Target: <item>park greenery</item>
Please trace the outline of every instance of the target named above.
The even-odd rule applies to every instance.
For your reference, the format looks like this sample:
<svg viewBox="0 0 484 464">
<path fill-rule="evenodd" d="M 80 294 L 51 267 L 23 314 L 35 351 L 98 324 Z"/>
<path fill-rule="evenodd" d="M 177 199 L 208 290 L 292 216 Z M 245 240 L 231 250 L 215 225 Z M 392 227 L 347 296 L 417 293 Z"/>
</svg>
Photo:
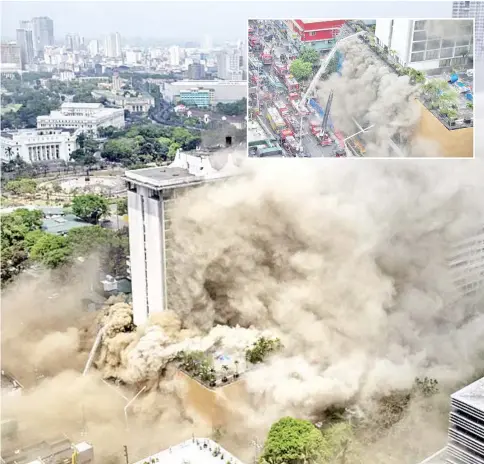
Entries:
<svg viewBox="0 0 484 464">
<path fill-rule="evenodd" d="M 304 62 L 308 62 L 312 64 L 313 66 L 317 66 L 320 62 L 320 56 L 318 52 L 314 49 L 309 47 L 303 47 L 301 50 L 298 58 L 302 60 Z"/>
<path fill-rule="evenodd" d="M 260 337 L 251 347 L 246 349 L 246 360 L 251 363 L 254 364 L 262 363 L 269 355 L 274 353 L 282 349 L 282 345 L 279 338 L 274 338 L 272 339 L 264 337 Z"/>
<path fill-rule="evenodd" d="M 458 114 L 457 104 L 459 97 L 459 93 L 449 85 L 447 81 L 442 79 L 429 79 L 422 87 L 424 101 L 429 105 L 430 109 L 437 110 L 442 116 L 447 117 L 452 120 L 457 118 Z"/>
<path fill-rule="evenodd" d="M 102 272 L 113 275 L 123 275 L 126 271 L 126 257 L 129 251 L 129 246 L 127 230 L 114 231 L 95 225 L 88 227 L 77 227 L 69 230 L 65 236 L 61 236 L 42 231 L 43 213 L 39 210 L 18 209 L 13 212 L 2 215 L 0 228 L 1 248 L 1 280 L 3 285 L 31 264 L 38 263 L 50 269 L 58 269 L 73 263 L 75 259 L 81 256 L 86 257 L 94 253 L 99 253 Z M 94 217 L 87 210 L 87 205 L 82 206 L 87 216 Z M 97 214 L 98 209 L 92 200 L 88 200 Z"/>
<path fill-rule="evenodd" d="M 172 161 L 175 156 L 178 149 L 190 150 L 194 149 L 201 143 L 200 132 L 178 127 L 169 127 L 154 125 L 148 125 L 133 126 L 126 130 L 117 130 L 113 128 L 107 128 L 99 135 L 110 138 L 105 142 L 101 152 L 101 156 L 108 161 L 121 163 L 126 166 L 142 163 Z"/>
</svg>

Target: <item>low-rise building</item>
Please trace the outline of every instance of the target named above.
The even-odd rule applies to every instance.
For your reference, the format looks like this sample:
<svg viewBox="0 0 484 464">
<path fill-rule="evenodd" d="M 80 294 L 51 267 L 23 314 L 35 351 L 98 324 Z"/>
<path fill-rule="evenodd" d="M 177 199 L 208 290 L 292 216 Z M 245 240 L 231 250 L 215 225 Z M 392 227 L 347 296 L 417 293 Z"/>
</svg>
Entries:
<svg viewBox="0 0 484 464">
<path fill-rule="evenodd" d="M 117 128 L 124 128 L 125 124 L 124 111 L 122 108 L 106 108 L 100 103 L 72 103 L 62 103 L 60 111 L 53 111 L 48 115 L 37 117 L 37 128 L 42 129 L 63 127 L 64 128 L 79 129 L 83 132 L 91 133 L 97 137 L 97 131 L 99 127 L 104 127 L 113 126 Z"/>
<path fill-rule="evenodd" d="M 69 161 L 71 153 L 78 148 L 77 141 L 78 131 L 73 128 L 69 129 L 60 127 L 52 127 L 48 129 L 24 129 L 0 132 L 0 156 L 2 161 L 8 161 L 19 157 L 25 162 L 30 163 L 44 161 Z"/>
<path fill-rule="evenodd" d="M 150 95 L 141 95 L 135 96 L 128 94 L 124 95 L 123 93 L 114 93 L 108 90 L 94 90 L 91 95 L 96 98 L 106 98 L 107 101 L 112 104 L 134 113 L 147 113 L 151 107 L 155 106 L 155 99 Z"/>
<path fill-rule="evenodd" d="M 346 21 L 344 20 L 330 20 L 316 19 L 306 20 L 296 19 L 286 21 L 286 25 L 288 29 L 291 38 L 297 46 L 305 46 L 313 48 L 317 50 L 330 50 L 336 42 L 336 38 L 340 29 Z"/>
<path fill-rule="evenodd" d="M 94 463 L 94 454 L 92 445 L 86 442 L 74 444 L 68 439 L 61 439 L 54 442 L 49 442 L 45 441 L 19 449 L 15 449 L 4 451 L 3 449 L 1 459 L 2 464 L 45 464 L 67 462 L 72 462 L 78 464 L 90 464 Z"/>
<path fill-rule="evenodd" d="M 206 81 L 182 80 L 169 83 L 164 83 L 162 91 L 164 98 L 171 103 L 178 104 L 180 101 L 186 105 L 201 106 L 207 107 L 214 106 L 218 103 L 231 103 L 247 97 L 247 82 L 243 81 Z"/>
<path fill-rule="evenodd" d="M 141 460 L 134 464 L 140 464 L 156 462 L 168 464 L 196 463 L 205 464 L 218 464 L 222 463 L 243 464 L 242 462 L 211 439 L 205 438 L 193 438 Z"/>
</svg>

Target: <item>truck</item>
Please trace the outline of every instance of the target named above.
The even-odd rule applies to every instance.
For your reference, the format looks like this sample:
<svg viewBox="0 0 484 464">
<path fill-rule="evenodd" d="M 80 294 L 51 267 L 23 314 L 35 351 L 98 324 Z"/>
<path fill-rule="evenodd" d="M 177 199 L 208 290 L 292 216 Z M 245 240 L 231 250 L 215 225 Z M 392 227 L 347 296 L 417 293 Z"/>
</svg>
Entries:
<svg viewBox="0 0 484 464">
<path fill-rule="evenodd" d="M 320 134 L 322 129 L 321 122 L 317 120 L 314 120 L 310 121 L 310 129 L 311 133 L 315 136 L 317 136 Z"/>
<path fill-rule="evenodd" d="M 253 35 L 249 39 L 249 44 L 250 48 L 257 51 L 262 49 L 262 45 L 259 38 L 258 37 Z"/>
<path fill-rule="evenodd" d="M 272 55 L 269 50 L 265 49 L 261 54 L 261 60 L 264 65 L 271 65 L 273 60 Z"/>
<path fill-rule="evenodd" d="M 298 120 L 298 119 L 293 116 L 288 114 L 284 118 L 285 124 L 286 122 L 287 127 L 291 128 L 295 133 L 299 133 L 300 129 L 300 124 Z"/>
<path fill-rule="evenodd" d="M 294 134 L 291 129 L 286 129 L 281 131 L 281 140 L 284 148 L 288 151 L 294 155 L 296 153 L 298 146 L 297 147 L 297 142 L 294 136 Z"/>
<path fill-rule="evenodd" d="M 284 82 L 289 92 L 298 92 L 300 88 L 299 85 L 299 84 L 292 75 L 286 75 L 284 78 Z"/>
<path fill-rule="evenodd" d="M 285 123 L 283 119 L 276 108 L 274 107 L 269 107 L 267 110 L 266 118 L 267 118 L 272 128 L 275 132 L 278 132 L 282 130 L 286 127 Z"/>
<path fill-rule="evenodd" d="M 288 114 L 289 111 L 286 105 L 283 101 L 279 100 L 274 102 L 275 107 L 277 108 L 279 112 L 283 117 Z"/>
<path fill-rule="evenodd" d="M 260 77 L 256 74 L 254 73 L 250 73 L 250 83 L 253 85 L 259 85 L 260 81 Z"/>
<path fill-rule="evenodd" d="M 282 79 L 284 79 L 284 77 L 287 73 L 288 75 L 288 67 L 280 61 L 275 61 L 277 62 L 274 62 L 273 68 L 276 75 Z"/>
</svg>

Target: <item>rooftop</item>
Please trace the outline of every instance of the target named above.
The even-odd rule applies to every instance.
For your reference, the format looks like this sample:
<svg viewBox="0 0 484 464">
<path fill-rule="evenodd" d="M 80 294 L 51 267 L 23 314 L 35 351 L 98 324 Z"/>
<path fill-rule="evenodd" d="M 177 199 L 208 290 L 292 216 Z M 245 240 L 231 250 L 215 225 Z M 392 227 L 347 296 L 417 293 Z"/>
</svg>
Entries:
<svg viewBox="0 0 484 464">
<path fill-rule="evenodd" d="M 477 409 L 484 412 L 484 377 L 480 379 L 465 387 L 451 395 L 451 399 L 459 401 L 469 406 Z"/>
<path fill-rule="evenodd" d="M 107 108 L 103 106 L 91 116 L 83 115 L 77 115 L 65 114 L 61 111 L 51 111 L 49 115 L 44 115 L 36 117 L 38 120 L 54 118 L 70 119 L 74 119 L 83 118 L 81 119 L 89 118 L 96 119 L 116 112 L 125 111 L 121 108 Z"/>
<path fill-rule="evenodd" d="M 44 219 L 42 225 L 42 229 L 49 233 L 56 234 L 63 234 L 74 228 L 92 226 L 92 224 L 86 222 L 81 220 L 75 216 L 71 214 L 67 214 L 60 217 L 50 217 Z"/>
<path fill-rule="evenodd" d="M 169 448 L 165 450 L 141 460 L 134 464 L 143 464 L 147 462 L 159 462 L 165 464 L 222 464 L 226 463 L 239 464 L 243 463 L 215 442 L 206 438 L 193 438 L 178 445 Z"/>
<path fill-rule="evenodd" d="M 256 142 L 270 138 L 271 138 L 271 136 L 265 132 L 265 131 L 260 124 L 256 121 L 249 121 L 248 124 L 248 143 Z"/>
<path fill-rule="evenodd" d="M 54 131 L 54 135 L 60 134 L 69 132 L 68 133 L 72 134 L 76 132 L 76 128 L 70 128 L 57 127 L 53 128 L 48 128 L 50 129 L 41 128 L 19 129 L 2 131 L 0 136 L 11 139 L 15 136 L 30 136 L 49 135 L 53 135 L 53 134 L 48 133 Z"/>
<path fill-rule="evenodd" d="M 102 104 L 100 103 L 83 103 L 77 102 L 79 103 L 69 102 L 65 102 L 61 104 L 61 109 L 67 108 L 68 109 L 93 109 L 104 108 Z"/>
<path fill-rule="evenodd" d="M 176 81 L 168 84 L 171 85 L 183 86 L 192 87 L 208 87 L 224 85 L 241 86 L 247 86 L 247 81 L 239 81 L 217 80 L 179 80 L 181 81 Z"/>
</svg>

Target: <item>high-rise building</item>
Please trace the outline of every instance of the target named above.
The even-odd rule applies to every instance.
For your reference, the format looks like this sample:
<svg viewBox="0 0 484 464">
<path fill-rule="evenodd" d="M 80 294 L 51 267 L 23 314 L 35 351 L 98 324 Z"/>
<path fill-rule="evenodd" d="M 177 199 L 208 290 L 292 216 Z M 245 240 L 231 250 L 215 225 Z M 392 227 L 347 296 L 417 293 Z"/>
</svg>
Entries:
<svg viewBox="0 0 484 464">
<path fill-rule="evenodd" d="M 241 65 L 243 60 L 240 49 L 234 49 L 229 51 L 225 50 L 218 53 L 217 56 L 217 74 L 218 78 L 226 80 L 242 80 L 243 76 Z"/>
<path fill-rule="evenodd" d="M 394 51 L 394 55 L 402 65 L 411 67 L 418 70 L 425 71 L 437 70 L 457 66 L 464 66 L 469 62 L 469 58 L 472 54 L 473 44 L 473 22 L 469 20 L 426 20 L 390 19 L 377 19 L 376 24 L 375 36 L 380 44 Z"/>
<path fill-rule="evenodd" d="M 205 75 L 205 71 L 204 66 L 200 63 L 193 63 L 188 66 L 188 71 L 187 75 L 188 79 L 197 80 L 204 79 Z"/>
<path fill-rule="evenodd" d="M 17 32 L 17 44 L 20 48 L 21 56 L 21 60 L 23 68 L 27 65 L 33 63 L 34 57 L 33 40 L 32 35 L 32 31 L 27 29 L 17 29 L 16 34 Z"/>
<path fill-rule="evenodd" d="M 99 41 L 94 39 L 95 40 L 91 40 L 88 45 L 88 51 L 91 57 L 92 56 L 93 57 L 99 55 L 100 48 Z"/>
<path fill-rule="evenodd" d="M 475 18 L 475 53 L 476 57 L 480 58 L 484 56 L 484 2 L 480 1 L 459 1 L 455 2 L 452 2 L 452 16 L 455 18 Z"/>
<path fill-rule="evenodd" d="M 447 446 L 428 458 L 421 462 L 421 464 L 484 464 L 484 378 L 481 378 L 451 395 L 451 408 L 449 422 Z"/>
<path fill-rule="evenodd" d="M 122 55 L 121 38 L 120 34 L 116 32 L 117 33 L 112 33 L 108 35 L 105 39 L 104 48 L 104 53 L 106 57 L 111 58 L 120 58 Z"/>
<path fill-rule="evenodd" d="M 18 71 L 22 69 L 21 47 L 14 42 L 8 43 L 1 43 L 1 64 L 8 64 L 12 71 Z"/>
<path fill-rule="evenodd" d="M 170 61 L 170 66 L 171 66 L 175 67 L 180 65 L 181 56 L 180 47 L 176 45 L 169 47 Z"/>
<path fill-rule="evenodd" d="M 221 51 L 216 54 L 217 63 L 217 75 L 219 79 L 227 79 L 228 75 L 228 65 L 227 52 L 225 51 Z"/>
<path fill-rule="evenodd" d="M 79 51 L 81 46 L 81 40 L 79 34 L 67 34 L 65 38 L 65 46 L 67 50 L 72 51 Z"/>
<path fill-rule="evenodd" d="M 52 19 L 45 17 L 36 17 L 32 19 L 31 23 L 33 39 L 33 47 L 35 56 L 41 55 L 45 46 L 54 46 L 54 28 Z"/>
<path fill-rule="evenodd" d="M 176 295 L 176 286 L 170 261 L 172 250 L 172 232 L 170 228 L 171 215 L 177 198 L 189 189 L 211 182 L 223 180 L 235 174 L 237 169 L 230 156 L 225 165 L 217 170 L 212 165 L 212 156 L 216 157 L 218 154 L 198 152 L 192 154 L 179 151 L 170 167 L 150 168 L 126 172 L 125 176 L 128 190 L 128 212 L 130 219 L 129 233 L 130 237 L 130 259 L 134 324 L 143 325 L 152 313 L 158 313 L 172 307 L 173 296 Z"/>
</svg>

